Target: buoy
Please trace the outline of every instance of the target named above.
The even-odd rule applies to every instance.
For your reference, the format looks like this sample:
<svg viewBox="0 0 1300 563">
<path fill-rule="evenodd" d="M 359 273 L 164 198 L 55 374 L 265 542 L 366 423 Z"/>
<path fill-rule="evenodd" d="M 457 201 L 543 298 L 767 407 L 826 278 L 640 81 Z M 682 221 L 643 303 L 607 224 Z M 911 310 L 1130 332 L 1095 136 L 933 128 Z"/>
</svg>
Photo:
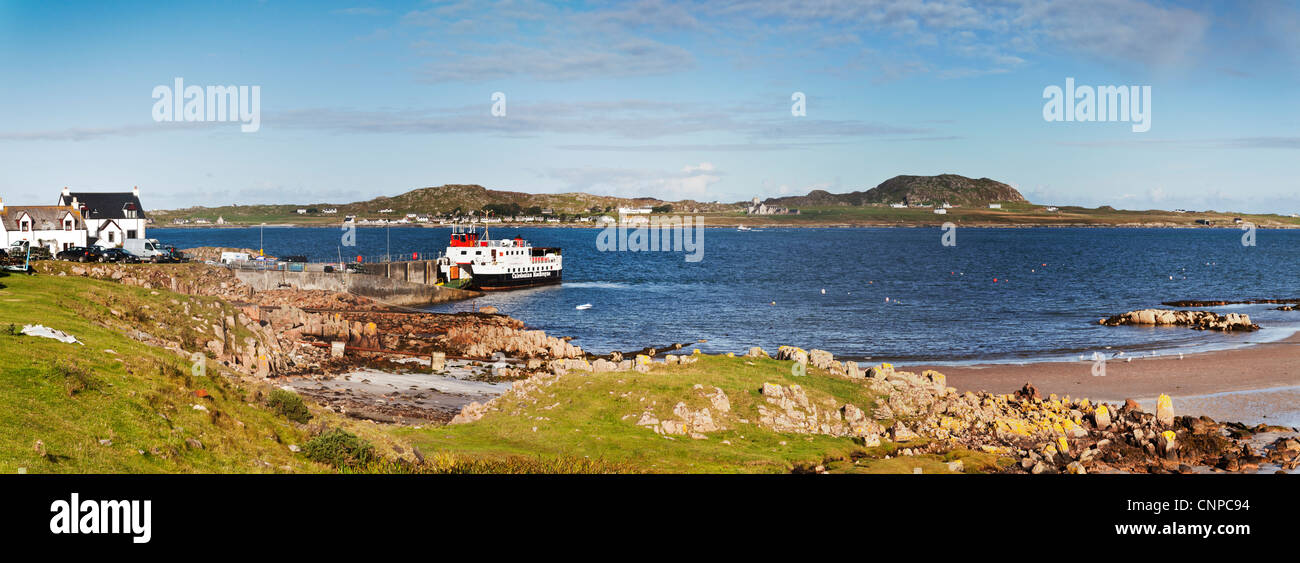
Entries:
<svg viewBox="0 0 1300 563">
<path fill-rule="evenodd" d="M 769 304 L 773 306 L 776 304 L 775 301 L 773 301 Z"/>
<path fill-rule="evenodd" d="M 998 282 L 998 278 L 993 278 L 993 282 L 996 283 Z"/>
<path fill-rule="evenodd" d="M 821 290 L 821 294 L 825 295 L 826 291 L 823 287 Z"/>
</svg>

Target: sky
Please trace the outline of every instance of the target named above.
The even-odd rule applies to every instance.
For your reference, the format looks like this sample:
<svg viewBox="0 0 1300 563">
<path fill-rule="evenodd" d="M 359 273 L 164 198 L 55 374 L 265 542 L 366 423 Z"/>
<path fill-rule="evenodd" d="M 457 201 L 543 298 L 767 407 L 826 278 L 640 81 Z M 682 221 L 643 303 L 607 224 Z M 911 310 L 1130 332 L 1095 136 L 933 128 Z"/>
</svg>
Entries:
<svg viewBox="0 0 1300 563">
<path fill-rule="evenodd" d="M 64 185 L 76 191 L 124 191 L 138 185 L 147 208 L 270 203 L 343 203 L 453 182 L 535 193 L 579 191 L 605 195 L 722 201 L 868 189 L 895 175 L 952 173 L 1007 182 L 1040 204 L 1300 213 L 1300 5 L 1294 2 L 1023 1 L 905 0 L 543 2 L 532 0 L 421 2 L 31 2 L 0 0 L 0 199 L 13 204 L 53 204 Z M 1077 85 L 1150 87 L 1150 129 L 1137 133 L 1128 121 L 1047 121 L 1045 89 Z M 260 91 L 255 132 L 229 121 L 158 120 L 156 88 L 171 88 L 179 77 L 189 87 L 244 86 Z M 803 93 L 803 115 L 796 113 L 795 92 Z"/>
</svg>

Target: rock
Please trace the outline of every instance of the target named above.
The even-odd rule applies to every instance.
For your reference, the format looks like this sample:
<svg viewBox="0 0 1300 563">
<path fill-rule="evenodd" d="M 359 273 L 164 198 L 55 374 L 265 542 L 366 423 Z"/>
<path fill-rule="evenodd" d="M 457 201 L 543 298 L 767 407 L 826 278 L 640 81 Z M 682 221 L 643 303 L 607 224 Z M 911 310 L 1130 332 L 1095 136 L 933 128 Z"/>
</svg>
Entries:
<svg viewBox="0 0 1300 563">
<path fill-rule="evenodd" d="M 680 359 L 678 355 L 670 354 L 665 356 L 664 360 L 666 365 L 675 365 L 679 364 Z"/>
<path fill-rule="evenodd" d="M 745 355 L 746 357 L 765 358 L 769 357 L 768 353 L 764 349 L 760 347 L 751 347 Z"/>
<path fill-rule="evenodd" d="M 602 373 L 615 371 L 619 369 L 619 366 L 613 362 L 603 359 L 598 359 L 592 363 L 592 371 L 596 373 Z"/>
<path fill-rule="evenodd" d="M 301 448 L 297 445 L 292 444 L 288 446 L 288 448 L 291 452 L 297 453 L 301 451 Z"/>
<path fill-rule="evenodd" d="M 807 364 L 809 361 L 809 353 L 800 348 L 791 346 L 779 346 L 775 359 L 780 360 L 791 360 L 797 363 Z"/>
<path fill-rule="evenodd" d="M 952 472 L 964 472 L 964 464 L 962 460 L 956 460 L 947 463 L 947 469 Z"/>
<path fill-rule="evenodd" d="M 1019 399 L 1026 400 L 1039 399 L 1041 398 L 1038 391 L 1035 386 L 1028 382 L 1026 382 L 1022 388 L 1015 393 L 1015 397 Z"/>
<path fill-rule="evenodd" d="M 897 422 L 889 431 L 892 441 L 897 442 L 905 442 L 917 439 L 920 436 L 911 430 L 902 422 Z"/>
<path fill-rule="evenodd" d="M 185 441 L 187 445 L 191 448 L 196 449 L 204 449 L 204 445 L 198 440 L 194 438 L 186 438 Z"/>
<path fill-rule="evenodd" d="M 1094 424 L 1099 429 L 1104 429 L 1109 427 L 1111 423 L 1111 419 L 1109 409 L 1104 405 L 1098 405 L 1093 414 Z"/>
<path fill-rule="evenodd" d="M 1040 460 L 1034 464 L 1030 470 L 1030 473 L 1037 475 L 1038 474 L 1054 474 L 1058 473 L 1056 468 Z"/>
<path fill-rule="evenodd" d="M 817 368 L 825 370 L 831 370 L 835 361 L 833 354 L 824 350 L 812 349 L 808 351 L 808 363 Z"/>
<path fill-rule="evenodd" d="M 1121 414 L 1125 414 L 1131 412 L 1142 412 L 1141 406 L 1133 399 L 1126 399 L 1125 404 L 1121 409 Z"/>
<path fill-rule="evenodd" d="M 1066 469 L 1068 474 L 1086 474 L 1087 472 L 1084 466 L 1081 462 L 1077 461 L 1073 461 L 1068 464 Z"/>
<path fill-rule="evenodd" d="M 498 314 L 498 309 L 493 306 L 485 306 L 479 308 L 477 312 L 484 314 L 494 315 Z"/>
<path fill-rule="evenodd" d="M 730 411 L 730 404 L 729 399 L 722 389 L 715 387 L 715 393 L 710 396 L 710 401 L 713 408 L 722 414 Z"/>
<path fill-rule="evenodd" d="M 112 441 L 108 439 L 101 439 L 99 440 L 98 441 L 99 445 L 107 447 L 112 445 Z"/>
<path fill-rule="evenodd" d="M 882 364 L 868 368 L 867 373 L 868 377 L 875 379 L 884 380 L 888 378 L 889 376 L 894 374 L 894 369 L 891 363 L 883 363 Z"/>
<path fill-rule="evenodd" d="M 432 352 L 430 359 L 430 365 L 431 371 L 438 372 L 446 371 L 446 352 Z M 532 361 L 530 360 L 530 366 Z"/>
<path fill-rule="evenodd" d="M 1162 394 L 1157 398 L 1156 418 L 1159 423 L 1164 426 L 1173 426 L 1175 416 L 1171 398 L 1166 394 Z"/>
<path fill-rule="evenodd" d="M 845 361 L 846 374 L 849 378 L 858 379 L 864 378 L 865 374 L 861 369 L 858 363 L 854 361 Z"/>
</svg>

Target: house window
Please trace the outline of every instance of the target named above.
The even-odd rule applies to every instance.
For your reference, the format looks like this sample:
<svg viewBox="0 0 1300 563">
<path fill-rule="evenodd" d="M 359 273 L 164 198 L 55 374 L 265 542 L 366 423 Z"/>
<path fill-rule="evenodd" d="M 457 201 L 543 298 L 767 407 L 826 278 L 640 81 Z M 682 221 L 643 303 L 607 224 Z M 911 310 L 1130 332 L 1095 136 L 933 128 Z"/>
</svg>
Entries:
<svg viewBox="0 0 1300 563">
<path fill-rule="evenodd" d="M 25 219 L 20 223 L 20 230 L 23 232 L 31 232 L 31 222 Z"/>
<path fill-rule="evenodd" d="M 125 238 L 129 239 L 133 239 L 138 238 L 137 235 L 137 231 L 135 230 L 127 230 Z"/>
<path fill-rule="evenodd" d="M 110 230 L 107 234 L 107 239 L 109 243 L 115 243 L 115 233 L 111 231 Z"/>
<path fill-rule="evenodd" d="M 65 231 L 72 231 L 73 229 L 73 221 L 69 219 L 64 221 L 64 225 Z"/>
</svg>

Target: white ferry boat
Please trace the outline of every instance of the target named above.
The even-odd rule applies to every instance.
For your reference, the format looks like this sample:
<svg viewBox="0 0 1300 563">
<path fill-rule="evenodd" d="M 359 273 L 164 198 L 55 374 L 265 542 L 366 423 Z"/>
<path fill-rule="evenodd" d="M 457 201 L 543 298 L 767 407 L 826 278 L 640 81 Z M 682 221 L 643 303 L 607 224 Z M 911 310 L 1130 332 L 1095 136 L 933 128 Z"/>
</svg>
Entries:
<svg viewBox="0 0 1300 563">
<path fill-rule="evenodd" d="M 486 291 L 512 289 L 559 283 L 562 279 L 562 257 L 560 248 L 546 247 L 534 247 L 522 238 L 490 240 L 486 227 L 481 238 L 474 226 L 465 227 L 455 226 L 446 253 L 439 262 L 439 276 L 446 285 Z"/>
</svg>

